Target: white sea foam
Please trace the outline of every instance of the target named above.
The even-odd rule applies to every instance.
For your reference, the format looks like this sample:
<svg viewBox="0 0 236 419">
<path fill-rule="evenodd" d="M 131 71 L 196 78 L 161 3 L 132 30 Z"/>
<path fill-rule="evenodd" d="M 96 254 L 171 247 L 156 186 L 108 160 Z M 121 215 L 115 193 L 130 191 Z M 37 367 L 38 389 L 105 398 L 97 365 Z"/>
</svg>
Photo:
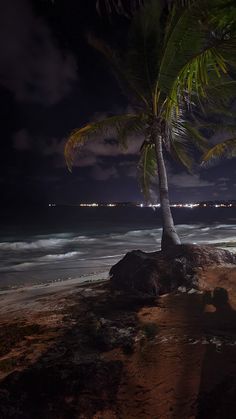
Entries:
<svg viewBox="0 0 236 419">
<path fill-rule="evenodd" d="M 0 268 L 0 272 L 8 272 L 15 271 L 28 270 L 34 266 L 37 265 L 33 262 L 25 262 L 21 263 L 18 264 L 14 265 L 13 265 L 9 267 L 2 267 Z"/>
<path fill-rule="evenodd" d="M 31 250 L 43 248 L 48 248 L 57 246 L 61 246 L 68 242 L 68 240 L 64 239 L 56 239 L 52 238 L 50 239 L 38 240 L 30 242 L 16 241 L 18 242 L 1 242 L 0 245 L 0 249 L 5 250 L 21 251 L 22 250 Z"/>
<path fill-rule="evenodd" d="M 80 259 L 81 260 L 92 260 L 105 259 L 116 258 L 121 257 L 124 255 L 122 254 L 117 254 L 115 255 L 115 254 L 113 255 L 99 256 L 95 258 L 90 258 L 86 259 L 88 258 Z"/>
<path fill-rule="evenodd" d="M 27 241 L 5 242 L 0 242 L 0 250 L 25 251 L 23 250 L 38 250 L 46 248 L 62 247 L 65 245 L 77 242 L 79 243 L 79 242 L 83 243 L 87 242 L 89 243 L 94 242 L 98 239 L 92 237 L 84 236 L 76 236 L 78 237 L 66 238 L 54 238 L 42 239 L 33 241 L 25 242 Z"/>
<path fill-rule="evenodd" d="M 97 238 L 93 237 L 83 236 L 78 236 L 76 237 L 75 237 L 69 240 L 71 243 L 71 241 L 74 242 L 93 242 L 97 241 Z"/>
<path fill-rule="evenodd" d="M 79 255 L 83 255 L 83 252 L 75 251 L 71 251 L 73 252 L 69 252 L 60 254 L 50 254 L 40 257 L 33 259 L 29 262 L 18 263 L 10 266 L 5 266 L 0 268 L 0 272 L 12 271 L 16 271 L 24 269 L 25 270 L 29 269 L 33 267 L 41 265 L 45 263 L 50 262 L 62 261 L 66 259 L 74 258 Z"/>
<path fill-rule="evenodd" d="M 230 230 L 228 229 L 232 230 L 230 229 L 236 229 L 236 224 L 218 224 L 220 225 L 213 226 L 212 229 L 225 229 Z"/>
<path fill-rule="evenodd" d="M 73 252 L 69 252 L 62 254 L 49 254 L 39 258 L 40 261 L 50 261 L 61 260 L 74 257 L 78 255 L 84 254 L 82 253 L 84 252 L 75 251 L 71 251 Z"/>
<path fill-rule="evenodd" d="M 201 227 L 201 225 L 197 224 L 179 224 L 175 227 L 178 227 L 176 228 L 180 230 L 182 229 L 187 230 L 185 229 L 189 230 L 202 228 Z"/>
</svg>

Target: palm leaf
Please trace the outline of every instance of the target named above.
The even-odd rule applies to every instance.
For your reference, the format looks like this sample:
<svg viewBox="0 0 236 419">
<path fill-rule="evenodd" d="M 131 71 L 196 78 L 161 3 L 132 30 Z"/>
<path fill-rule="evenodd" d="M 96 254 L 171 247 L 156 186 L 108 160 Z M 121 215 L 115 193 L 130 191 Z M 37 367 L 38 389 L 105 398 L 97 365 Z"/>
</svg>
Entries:
<svg viewBox="0 0 236 419">
<path fill-rule="evenodd" d="M 204 154 L 202 161 L 202 164 L 206 164 L 224 157 L 230 158 L 231 157 L 235 157 L 236 155 L 236 138 L 232 138 L 224 141 L 214 146 Z"/>
<path fill-rule="evenodd" d="M 195 119 L 194 118 L 194 122 L 191 122 L 186 119 L 186 108 L 185 104 L 181 103 L 181 106 L 179 110 L 179 114 L 177 117 L 174 111 L 173 113 L 172 111 L 171 118 L 166 125 L 169 127 L 168 134 L 170 138 L 170 142 L 173 146 L 173 142 L 177 142 L 177 148 L 179 143 L 182 144 L 186 151 L 192 147 L 194 147 L 204 153 L 209 148 L 208 143 L 208 139 L 203 136 L 200 131 Z M 192 165 L 191 158 L 188 162 L 188 158 L 186 157 L 186 165 L 183 161 L 183 163 L 190 171 Z M 180 152 L 182 152 L 181 145 L 180 146 Z M 181 161 L 181 158 L 178 159 Z"/>
<path fill-rule="evenodd" d="M 198 129 L 188 122 L 187 121 L 183 123 L 183 125 L 186 130 L 186 132 L 188 136 L 189 141 L 199 150 L 203 152 L 204 152 L 209 149 L 209 145 L 208 141 L 198 130 Z"/>
<path fill-rule="evenodd" d="M 150 103 L 152 104 L 152 100 L 153 92 L 158 73 L 161 47 L 161 26 L 160 21 L 162 14 L 161 2 L 157 2 L 156 0 L 150 0 L 144 5 L 134 17 L 132 21 L 128 39 L 128 48 L 125 57 L 125 70 L 129 78 L 146 99 Z"/>
<path fill-rule="evenodd" d="M 174 159 L 184 166 L 191 173 L 194 164 L 193 149 L 196 148 L 204 152 L 209 149 L 208 143 L 207 139 L 203 137 L 196 127 L 186 121 L 185 116 L 184 108 L 181 108 L 181 115 L 177 119 L 173 113 L 172 115 L 172 119 L 169 123 L 169 139 L 170 146 L 168 150 Z"/>
<path fill-rule="evenodd" d="M 142 116 L 133 114 L 127 114 L 125 115 L 121 115 L 109 117 L 103 120 L 87 124 L 81 128 L 76 129 L 72 131 L 67 140 L 65 146 L 64 153 L 68 169 L 71 171 L 75 156 L 81 146 L 83 146 L 86 141 L 92 138 L 94 138 L 99 134 L 105 134 L 111 130 L 114 132 L 115 130 L 115 134 L 119 139 L 119 134 L 123 133 L 124 127 L 132 122 L 136 122 L 138 124 L 142 118 Z"/>
<path fill-rule="evenodd" d="M 199 121 L 197 128 L 193 128 L 199 133 L 198 129 L 206 129 L 214 133 L 218 133 L 227 132 L 233 134 L 235 134 L 236 132 L 236 123 L 229 123 L 224 121 L 220 122 L 220 121 L 217 123 L 213 122 L 207 123 L 200 123 Z M 204 151 L 203 148 L 202 151 Z"/>
<path fill-rule="evenodd" d="M 124 65 L 124 61 L 118 52 L 113 49 L 103 41 L 95 37 L 90 33 L 87 38 L 90 45 L 103 55 L 107 60 L 110 64 L 114 75 L 117 80 L 122 91 L 127 96 L 129 100 L 133 101 L 134 97 L 135 99 L 144 104 L 147 109 L 149 106 L 148 102 L 142 92 L 134 81 L 129 75 Z"/>
<path fill-rule="evenodd" d="M 236 94 L 236 80 L 231 79 L 227 78 L 226 79 L 222 78 L 222 80 L 216 84 L 212 84 L 206 87 L 206 103 L 207 107 L 209 105 L 213 110 L 218 108 L 219 107 L 224 108 L 227 110 L 230 106 L 232 101 L 234 101 Z"/>
<path fill-rule="evenodd" d="M 173 85 L 184 66 L 201 50 L 204 44 L 205 46 L 206 32 L 201 33 L 199 30 L 199 22 L 195 18 L 191 16 L 193 10 L 188 8 L 178 11 L 171 16 L 171 21 L 168 27 L 168 31 L 166 35 L 166 42 L 163 48 L 162 58 L 159 72 L 158 83 L 160 90 L 169 96 Z"/>
<path fill-rule="evenodd" d="M 186 146 L 187 145 L 182 142 L 174 141 L 171 145 L 170 153 L 173 158 L 182 165 L 190 172 L 192 172 L 193 164 L 193 159 L 186 147 Z"/>
<path fill-rule="evenodd" d="M 96 7 L 99 14 L 102 14 L 103 9 L 109 16 L 112 12 L 114 12 L 120 15 L 124 15 L 124 16 L 128 17 L 137 10 L 137 8 L 141 6 L 142 5 L 144 0 L 128 0 L 130 1 L 124 0 L 97 0 L 96 3 Z"/>
<path fill-rule="evenodd" d="M 144 141 L 140 151 L 140 157 L 138 165 L 139 182 L 140 184 L 141 190 L 145 198 L 146 202 L 148 202 L 150 198 L 150 188 L 152 180 L 156 177 L 157 173 L 157 165 L 154 144 L 149 143 L 151 142 Z"/>
<path fill-rule="evenodd" d="M 96 7 L 99 14 L 102 14 L 103 9 L 109 16 L 113 11 L 118 14 L 126 16 L 126 17 L 133 13 L 143 4 L 145 0 L 111 0 L 97 0 L 96 3 Z M 167 2 L 170 9 L 171 7 L 173 2 L 177 3 L 179 6 L 183 6 L 187 7 L 194 0 L 168 0 Z"/>
<path fill-rule="evenodd" d="M 146 131 L 148 122 L 148 118 L 146 114 L 141 114 L 136 117 L 128 119 L 125 124 L 122 124 L 122 125 L 117 133 L 117 137 L 119 144 L 125 149 L 129 148 L 128 147 L 128 138 L 132 135 L 143 133 Z"/>
<path fill-rule="evenodd" d="M 179 100 L 188 94 L 190 98 L 193 92 L 199 96 L 206 96 L 205 88 L 211 79 L 215 80 L 227 72 L 228 69 L 227 64 L 228 52 L 233 50 L 236 46 L 235 32 L 228 32 L 227 37 L 223 28 L 220 33 L 214 34 L 210 25 L 199 6 L 201 5 L 202 1 L 195 1 L 190 8 L 185 8 L 175 21 L 175 25 L 169 29 L 170 33 L 165 46 L 158 79 L 157 82 L 160 89 L 168 98 L 165 104 L 166 112 L 166 116 L 169 117 L 174 107 L 178 113 Z M 211 4 L 208 0 L 204 4 L 209 6 L 211 10 Z M 222 0 L 215 0 L 215 3 L 222 4 Z"/>
</svg>

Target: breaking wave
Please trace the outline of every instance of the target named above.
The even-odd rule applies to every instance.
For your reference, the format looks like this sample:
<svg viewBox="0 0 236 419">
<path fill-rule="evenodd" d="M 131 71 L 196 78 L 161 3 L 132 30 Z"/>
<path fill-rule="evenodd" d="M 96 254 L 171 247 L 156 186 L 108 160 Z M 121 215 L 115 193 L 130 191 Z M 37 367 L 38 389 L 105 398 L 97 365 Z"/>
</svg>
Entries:
<svg viewBox="0 0 236 419">
<path fill-rule="evenodd" d="M 79 243 L 79 242 L 83 243 L 88 242 L 90 243 L 96 241 L 96 238 L 94 238 L 86 236 L 75 236 L 77 237 L 65 238 L 53 238 L 43 239 L 32 241 L 26 241 L 4 242 L 0 242 L 0 250 L 24 251 L 25 250 L 38 250 L 48 248 L 58 247 L 62 247 L 65 245 L 73 243 Z"/>
<path fill-rule="evenodd" d="M 114 228 L 101 230 L 100 226 L 96 230 L 93 226 L 82 234 L 67 232 L 58 234 L 34 235 L 27 237 L 16 237 L 0 242 L 0 270 L 1 274 L 0 287 L 10 283 L 16 285 L 32 281 L 49 282 L 53 280 L 73 278 L 103 270 L 108 270 L 114 264 L 126 253 L 134 249 L 139 249 L 150 252 L 160 249 L 161 235 L 161 227 L 136 229 L 130 220 L 129 228 L 122 230 L 123 226 L 117 226 L 114 222 Z M 177 228 L 183 243 L 211 244 L 227 248 L 236 252 L 236 226 L 231 218 L 230 224 L 218 223 L 210 224 L 202 222 L 189 224 L 178 224 Z"/>
</svg>

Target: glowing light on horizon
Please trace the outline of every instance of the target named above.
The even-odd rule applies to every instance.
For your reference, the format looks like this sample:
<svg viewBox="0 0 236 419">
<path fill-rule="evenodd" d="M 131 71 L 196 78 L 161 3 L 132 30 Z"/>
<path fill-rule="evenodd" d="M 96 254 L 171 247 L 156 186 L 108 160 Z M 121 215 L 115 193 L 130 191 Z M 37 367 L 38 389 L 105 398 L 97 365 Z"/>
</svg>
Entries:
<svg viewBox="0 0 236 419">
<path fill-rule="evenodd" d="M 97 207 L 100 205 L 97 203 L 82 203 L 78 206 L 83 207 Z"/>
<path fill-rule="evenodd" d="M 154 209 L 156 208 L 160 208 L 160 203 L 152 204 L 137 203 L 133 202 L 128 203 L 124 202 L 106 203 L 98 203 L 94 202 L 92 203 L 88 203 L 84 202 L 84 203 L 77 204 L 76 206 L 83 207 L 90 207 L 94 208 L 101 207 L 129 207 L 150 208 Z M 215 208 L 229 208 L 236 207 L 236 201 L 230 202 L 224 202 L 214 203 L 214 200 L 213 202 L 205 203 L 178 203 L 170 204 L 170 207 L 177 208 L 187 208 L 191 209 L 199 207 L 210 208 L 214 207 Z M 55 207 L 59 205 L 55 203 L 48 203 L 48 207 Z"/>
</svg>

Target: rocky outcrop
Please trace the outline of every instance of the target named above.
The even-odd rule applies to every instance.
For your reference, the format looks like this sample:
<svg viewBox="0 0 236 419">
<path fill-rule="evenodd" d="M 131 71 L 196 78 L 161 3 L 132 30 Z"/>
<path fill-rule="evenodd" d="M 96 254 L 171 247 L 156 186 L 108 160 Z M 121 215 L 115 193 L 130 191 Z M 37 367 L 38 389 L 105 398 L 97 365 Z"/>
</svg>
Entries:
<svg viewBox="0 0 236 419">
<path fill-rule="evenodd" d="M 123 259 L 111 268 L 110 273 L 110 280 L 112 289 L 130 293 L 140 293 L 155 296 L 173 291 L 182 285 L 188 289 L 198 287 L 198 277 L 197 273 L 198 269 L 213 265 L 236 264 L 236 256 L 227 250 L 206 246 L 184 244 L 175 246 L 167 250 L 150 253 L 146 253 L 139 250 L 135 250 L 126 254 Z"/>
</svg>

